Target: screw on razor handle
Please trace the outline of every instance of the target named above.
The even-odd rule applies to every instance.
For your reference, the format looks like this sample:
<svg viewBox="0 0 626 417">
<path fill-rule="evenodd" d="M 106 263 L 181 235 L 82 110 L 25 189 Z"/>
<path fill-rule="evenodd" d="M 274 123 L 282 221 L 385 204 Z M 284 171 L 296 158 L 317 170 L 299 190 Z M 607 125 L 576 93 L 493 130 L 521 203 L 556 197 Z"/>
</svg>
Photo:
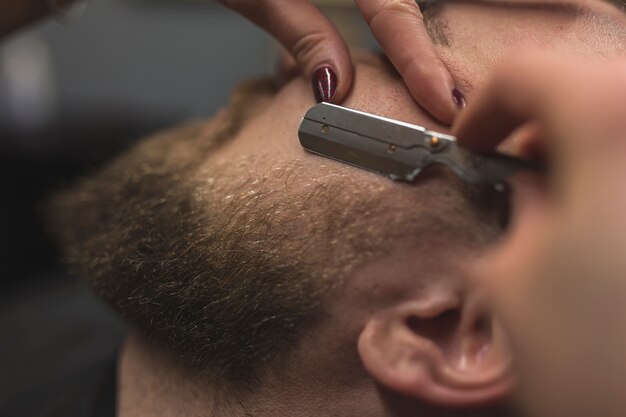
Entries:
<svg viewBox="0 0 626 417">
<path fill-rule="evenodd" d="M 425 127 L 383 117 L 328 103 L 321 103 L 308 110 L 304 116 L 298 132 L 301 145 L 308 151 L 370 171 L 378 173 L 392 179 L 413 182 L 425 167 L 435 164 L 444 164 L 466 182 L 477 184 L 483 183 L 494 184 L 497 189 L 502 189 L 508 178 L 520 171 L 540 168 L 529 162 L 499 154 L 484 155 L 477 154 L 459 146 L 455 138 L 449 135 L 428 130 Z"/>
</svg>

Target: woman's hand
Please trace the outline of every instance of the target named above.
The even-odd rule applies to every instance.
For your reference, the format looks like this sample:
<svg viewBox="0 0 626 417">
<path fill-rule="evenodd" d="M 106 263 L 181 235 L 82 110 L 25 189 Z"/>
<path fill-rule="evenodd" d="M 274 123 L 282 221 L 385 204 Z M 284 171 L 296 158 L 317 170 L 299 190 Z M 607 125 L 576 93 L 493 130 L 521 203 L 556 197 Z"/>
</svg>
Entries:
<svg viewBox="0 0 626 417">
<path fill-rule="evenodd" d="M 349 90 L 352 82 L 353 71 L 348 48 L 333 24 L 309 0 L 221 0 L 222 3 L 246 17 L 274 36 L 292 55 L 304 73 L 311 77 L 315 94 L 318 101 L 342 102 Z M 402 76 L 412 95 L 420 105 L 444 123 L 452 123 L 457 107 L 463 107 L 465 103 L 463 96 L 455 87 L 451 76 L 436 52 L 424 25 L 422 13 L 414 0 L 355 0 L 358 6 L 377 39 L 392 63 Z"/>
<path fill-rule="evenodd" d="M 626 409 L 626 290 L 626 60 L 600 62 L 530 53 L 503 68 L 472 101 L 459 119 L 454 132 L 463 145 L 479 151 L 491 151 L 507 137 L 509 148 L 526 155 L 541 155 L 550 169 L 541 177 L 520 177 L 514 184 L 513 225 L 504 240 L 477 268 L 477 276 L 491 291 L 496 308 L 512 340 L 521 381 L 521 398 L 534 417 L 625 416 Z"/>
</svg>

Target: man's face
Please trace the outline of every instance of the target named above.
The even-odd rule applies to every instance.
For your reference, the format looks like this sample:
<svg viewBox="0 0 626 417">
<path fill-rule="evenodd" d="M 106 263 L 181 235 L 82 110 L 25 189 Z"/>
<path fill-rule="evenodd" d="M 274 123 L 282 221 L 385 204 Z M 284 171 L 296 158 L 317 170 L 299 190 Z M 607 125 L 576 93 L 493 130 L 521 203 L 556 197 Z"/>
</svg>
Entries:
<svg viewBox="0 0 626 417">
<path fill-rule="evenodd" d="M 468 279 L 468 266 L 499 237 L 506 214 L 493 190 L 466 186 L 444 168 L 430 169 L 411 184 L 394 182 L 378 175 L 307 153 L 300 145 L 296 133 L 303 114 L 314 104 L 308 83 L 298 77 L 283 85 L 276 94 L 259 94 L 246 105 L 251 115 L 234 136 L 205 155 L 201 149 L 203 133 L 192 129 L 193 137 L 156 137 L 120 161 L 81 193 L 76 210 L 92 214 L 84 222 L 73 218 L 79 241 L 67 251 L 93 284 L 125 316 L 146 333 L 182 352 L 191 365 L 223 367 L 222 378 L 254 361 L 285 384 L 299 380 L 327 382 L 319 393 L 324 403 L 346 398 L 348 386 L 372 390 L 372 380 L 385 390 L 438 403 L 458 405 L 487 402 L 502 394 L 502 368 L 506 366 L 498 331 L 480 306 L 480 296 Z M 443 5 L 432 19 L 444 41 L 437 46 L 459 86 L 471 102 L 472 92 L 499 62 L 525 48 L 538 47 L 604 56 L 621 52 L 623 21 L 619 11 L 600 1 L 577 0 L 585 9 L 566 7 L 561 0 L 548 7 L 544 1 L 506 2 Z M 415 103 L 397 75 L 383 59 L 368 54 L 356 56 L 354 86 L 344 106 L 440 130 L 447 131 Z M 280 357 L 280 371 L 275 366 L 283 338 L 291 342 L 289 355 Z M 121 186 L 108 188 L 105 182 L 119 181 Z M 223 352 L 245 352 L 243 359 Z M 311 396 L 313 382 L 301 389 Z M 93 225 L 109 221 L 107 228 L 98 229 Z M 211 132 L 219 117 L 205 129 Z"/>
<path fill-rule="evenodd" d="M 469 189 L 444 169 L 419 177 L 415 184 L 396 183 L 377 175 L 308 153 L 299 144 L 296 134 L 302 115 L 314 104 L 304 80 L 294 78 L 274 97 L 259 105 L 259 111 L 234 140 L 213 154 L 205 163 L 206 171 L 199 170 L 199 177 L 215 175 L 217 165 L 226 178 L 272 178 L 272 173 L 288 168 L 289 178 L 279 178 L 272 186 L 278 198 L 295 202 L 293 211 L 286 210 L 289 216 L 303 219 L 292 232 L 314 241 L 319 238 L 326 247 L 338 246 L 332 257 L 350 259 L 344 252 L 357 251 L 341 245 L 350 239 L 341 233 L 325 235 L 322 230 L 334 220 L 342 218 L 341 224 L 354 223 L 355 228 L 368 230 L 374 245 L 385 246 L 385 255 L 367 259 L 365 268 L 362 264 L 363 258 L 354 253 L 361 268 L 350 273 L 342 297 L 354 298 L 354 303 L 372 306 L 382 301 L 384 291 L 407 294 L 423 289 L 426 281 L 447 282 L 459 291 L 467 285 L 465 264 L 483 251 L 501 233 L 502 207 L 492 204 L 474 204 L 470 195 L 484 199 L 490 196 L 488 191 Z M 526 1 L 503 0 L 490 2 L 465 2 L 444 5 L 433 15 L 431 23 L 440 37 L 437 47 L 456 81 L 471 102 L 473 92 L 496 66 L 508 57 L 530 48 L 588 54 L 592 59 L 623 53 L 626 36 L 625 14 L 606 0 L 530 0 Z M 444 133 L 449 130 L 415 104 L 402 82 L 385 60 L 366 54 L 357 54 L 355 83 L 351 93 L 342 105 L 375 114 L 425 126 Z M 310 211 L 298 203 L 309 198 L 316 204 Z M 331 184 L 337 195 L 323 194 L 319 189 Z M 365 284 L 364 276 L 372 275 L 372 270 L 380 270 L 371 283 Z M 255 186 L 241 188 L 240 193 L 254 192 Z M 329 262 L 327 252 L 316 262 Z M 376 292 L 368 293 L 369 284 L 376 286 Z M 316 198 L 321 192 L 323 201 Z"/>
<path fill-rule="evenodd" d="M 263 187 L 271 187 L 277 201 L 288 202 L 276 215 L 289 217 L 288 226 L 293 239 L 307 238 L 313 251 L 285 251 L 300 262 L 312 261 L 322 272 L 315 279 L 332 289 L 323 296 L 329 301 L 330 323 L 320 329 L 299 352 L 303 363 L 324 363 L 324 359 L 333 355 L 338 359 L 328 367 L 339 370 L 376 312 L 389 310 L 399 303 L 414 301 L 417 307 L 404 317 L 419 323 L 411 328 L 418 336 L 439 347 L 444 361 L 443 371 L 453 373 L 464 367 L 485 367 L 484 375 L 497 368 L 501 352 L 491 323 L 464 341 L 457 331 L 467 314 L 465 306 L 478 297 L 468 278 L 468 266 L 497 239 L 502 230 L 502 209 L 487 190 L 470 189 L 444 169 L 431 171 L 412 184 L 396 183 L 377 175 L 307 153 L 299 144 L 296 134 L 302 115 L 313 105 L 308 84 L 296 78 L 260 106 L 257 114 L 233 140 L 210 157 L 197 175 L 227 178 L 249 178 L 252 185 L 238 189 L 239 195 L 258 192 L 254 179 L 269 178 Z M 493 69 L 508 56 L 529 48 L 587 54 L 595 58 L 621 53 L 626 34 L 622 12 L 602 1 L 561 2 L 528 1 L 523 3 L 505 0 L 501 2 L 449 4 L 442 7 L 433 19 L 445 41 L 437 46 L 458 84 L 471 102 L 473 92 Z M 400 79 L 384 60 L 368 55 L 357 55 L 355 85 L 344 106 L 420 125 L 443 132 L 448 130 L 415 104 Z M 406 394 L 412 392 L 384 379 L 374 365 L 364 365 L 374 378 Z M 327 368 L 298 369 L 298 377 L 305 373 L 310 380 L 323 379 Z M 322 264 L 333 264 L 337 260 L 345 269 L 323 269 Z M 363 365 L 351 361 L 357 374 Z M 429 393 L 418 393 L 422 398 L 431 399 Z M 477 323 L 484 317 L 466 319 Z M 286 169 L 287 175 L 274 175 Z M 435 400 L 452 398 L 444 395 Z M 282 227 L 279 220 L 273 227 Z M 466 344 L 478 346 L 467 349 Z"/>
</svg>

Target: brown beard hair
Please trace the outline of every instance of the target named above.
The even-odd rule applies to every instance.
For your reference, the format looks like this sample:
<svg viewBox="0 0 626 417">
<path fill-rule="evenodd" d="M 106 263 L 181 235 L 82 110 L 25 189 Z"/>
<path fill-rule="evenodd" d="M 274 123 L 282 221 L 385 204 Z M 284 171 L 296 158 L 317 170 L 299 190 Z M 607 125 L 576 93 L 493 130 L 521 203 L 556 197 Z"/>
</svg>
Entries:
<svg viewBox="0 0 626 417">
<path fill-rule="evenodd" d="M 319 297 L 302 270 L 264 262 L 262 253 L 253 253 L 243 246 L 241 239 L 222 230 L 208 230 L 212 222 L 198 207 L 196 196 L 197 185 L 188 180 L 211 152 L 236 134 L 254 112 L 258 102 L 273 95 L 278 87 L 271 79 L 244 83 L 232 96 L 230 105 L 211 122 L 192 123 L 157 135 L 144 141 L 93 176 L 54 196 L 49 202 L 48 223 L 62 250 L 64 260 L 72 272 L 86 281 L 93 290 L 147 338 L 165 346 L 178 355 L 183 362 L 206 378 L 246 390 L 254 385 L 260 368 L 296 342 L 297 337 L 320 317 Z"/>
<path fill-rule="evenodd" d="M 295 161 L 276 165 L 265 157 L 228 161 L 224 164 L 206 164 L 208 157 L 221 145 L 235 137 L 248 120 L 273 97 L 277 87 L 271 80 L 247 83 L 235 91 L 231 104 L 209 123 L 194 123 L 150 137 L 97 173 L 51 199 L 48 220 L 71 270 L 149 340 L 166 347 L 205 381 L 221 388 L 227 394 L 254 390 L 265 373 L 286 360 L 308 330 L 324 321 L 330 292 L 359 265 L 390 252 L 401 242 L 431 247 L 436 239 L 460 242 L 467 248 L 483 246 L 501 232 L 492 207 L 483 194 L 448 176 L 423 174 L 398 204 L 398 189 L 388 183 L 355 184 L 350 167 L 330 165 L 321 168 L 318 160 Z M 312 186 L 302 190 L 303 182 Z"/>
</svg>

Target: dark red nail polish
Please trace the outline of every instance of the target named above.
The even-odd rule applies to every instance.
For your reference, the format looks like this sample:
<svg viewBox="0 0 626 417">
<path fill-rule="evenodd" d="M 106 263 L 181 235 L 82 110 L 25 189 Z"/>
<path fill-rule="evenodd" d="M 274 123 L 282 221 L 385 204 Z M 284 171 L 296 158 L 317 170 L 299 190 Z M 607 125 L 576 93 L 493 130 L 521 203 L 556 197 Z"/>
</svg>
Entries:
<svg viewBox="0 0 626 417">
<path fill-rule="evenodd" d="M 456 88 L 454 88 L 452 92 L 452 97 L 455 105 L 460 109 L 464 108 L 466 105 L 466 100 L 462 92 Z"/>
<path fill-rule="evenodd" d="M 330 102 L 336 93 L 337 85 L 337 77 L 335 72 L 332 67 L 326 65 L 320 67 L 314 71 L 312 78 L 312 85 L 316 99 L 318 103 L 323 101 Z"/>
</svg>

